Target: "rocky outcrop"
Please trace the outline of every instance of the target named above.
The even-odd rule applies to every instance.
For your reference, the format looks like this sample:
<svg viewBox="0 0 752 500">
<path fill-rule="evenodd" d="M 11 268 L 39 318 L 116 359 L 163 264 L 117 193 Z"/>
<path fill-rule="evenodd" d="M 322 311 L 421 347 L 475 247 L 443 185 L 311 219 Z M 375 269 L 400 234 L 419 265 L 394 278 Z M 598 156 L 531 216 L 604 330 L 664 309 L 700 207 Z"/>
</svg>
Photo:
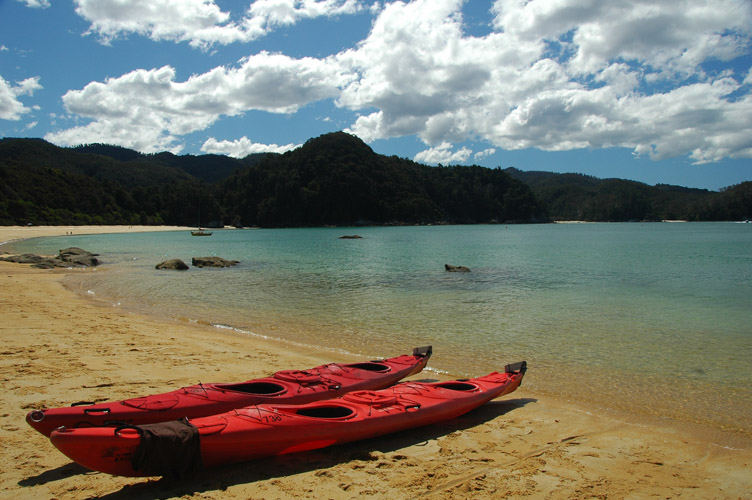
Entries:
<svg viewBox="0 0 752 500">
<path fill-rule="evenodd" d="M 96 258 L 99 254 L 92 253 L 77 247 L 71 247 L 59 250 L 59 258 L 65 262 L 81 266 L 91 267 L 99 265 L 99 260 Z"/>
<path fill-rule="evenodd" d="M 43 269 L 79 267 L 93 267 L 99 265 L 100 261 L 96 258 L 97 254 L 75 247 L 59 250 L 59 255 L 54 257 L 31 254 L 12 255 L 5 257 L 0 257 L 1 260 L 18 263 L 31 264 L 31 267 Z"/>
<path fill-rule="evenodd" d="M 180 259 L 171 259 L 162 262 L 156 265 L 154 269 L 175 270 L 186 270 L 190 267 Z"/>
<path fill-rule="evenodd" d="M 210 257 L 192 257 L 192 266 L 201 268 L 206 267 L 230 267 L 235 265 L 240 262 L 235 260 L 230 260 L 224 259 L 220 257 L 208 256 Z"/>
<path fill-rule="evenodd" d="M 445 264 L 445 270 L 449 272 L 470 272 L 469 268 L 465 266 L 456 266 L 448 264 Z"/>
</svg>

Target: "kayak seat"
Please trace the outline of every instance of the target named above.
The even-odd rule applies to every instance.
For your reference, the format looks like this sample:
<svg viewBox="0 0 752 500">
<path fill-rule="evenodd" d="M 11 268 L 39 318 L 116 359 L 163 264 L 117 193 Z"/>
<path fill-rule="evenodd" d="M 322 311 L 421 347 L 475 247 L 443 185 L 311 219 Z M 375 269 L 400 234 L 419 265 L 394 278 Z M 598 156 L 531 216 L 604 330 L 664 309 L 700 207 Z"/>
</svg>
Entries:
<svg viewBox="0 0 752 500">
<path fill-rule="evenodd" d="M 384 364 L 372 362 L 365 362 L 361 363 L 348 364 L 344 366 L 351 368 L 355 368 L 364 370 L 374 372 L 384 373 L 390 371 L 390 366 Z"/>
<path fill-rule="evenodd" d="M 298 409 L 295 413 L 302 416 L 326 419 L 339 419 L 348 417 L 353 415 L 354 411 L 348 407 L 340 406 L 335 406 L 319 406 L 303 408 Z"/>
<path fill-rule="evenodd" d="M 450 390 L 470 392 L 479 389 L 476 385 L 468 383 L 462 382 L 456 382 L 454 381 L 450 382 L 439 383 L 434 386 Z"/>
<path fill-rule="evenodd" d="M 217 384 L 217 388 L 250 394 L 269 395 L 275 395 L 285 392 L 285 387 L 281 385 L 269 382 L 246 382 L 248 383 L 232 384 Z"/>
</svg>

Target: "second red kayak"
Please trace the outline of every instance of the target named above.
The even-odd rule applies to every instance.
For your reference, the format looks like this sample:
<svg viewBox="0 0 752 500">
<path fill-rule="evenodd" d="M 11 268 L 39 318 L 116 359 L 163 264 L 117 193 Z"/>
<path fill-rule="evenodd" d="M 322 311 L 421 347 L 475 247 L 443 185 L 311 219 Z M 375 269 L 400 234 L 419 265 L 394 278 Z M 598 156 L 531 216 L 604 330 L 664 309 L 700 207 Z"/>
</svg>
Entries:
<svg viewBox="0 0 752 500">
<path fill-rule="evenodd" d="M 51 441 L 60 451 L 79 464 L 90 469 L 122 476 L 148 476 L 165 475 L 177 477 L 189 477 L 203 468 L 271 456 L 311 450 L 386 434 L 450 419 L 463 414 L 495 398 L 512 392 L 519 386 L 526 370 L 526 362 L 506 366 L 504 373 L 494 372 L 479 378 L 432 383 L 406 382 L 378 391 L 356 391 L 335 399 L 300 405 L 262 404 L 207 417 L 142 426 L 125 426 L 117 428 L 96 428 L 58 429 L 51 434 Z"/>
<path fill-rule="evenodd" d="M 200 384 L 165 393 L 106 403 L 76 403 L 68 407 L 35 410 L 28 413 L 26 419 L 33 428 L 47 436 L 58 427 L 93 427 L 123 424 L 138 425 L 211 415 L 251 405 L 263 403 L 301 404 L 324 399 L 335 398 L 352 391 L 380 389 L 391 385 L 408 376 L 418 373 L 424 369 L 432 353 L 431 345 L 412 349 L 414 353 L 387 359 L 348 364 L 332 363 L 305 370 L 290 370 L 280 371 L 269 377 L 237 383 L 220 383 Z"/>
</svg>

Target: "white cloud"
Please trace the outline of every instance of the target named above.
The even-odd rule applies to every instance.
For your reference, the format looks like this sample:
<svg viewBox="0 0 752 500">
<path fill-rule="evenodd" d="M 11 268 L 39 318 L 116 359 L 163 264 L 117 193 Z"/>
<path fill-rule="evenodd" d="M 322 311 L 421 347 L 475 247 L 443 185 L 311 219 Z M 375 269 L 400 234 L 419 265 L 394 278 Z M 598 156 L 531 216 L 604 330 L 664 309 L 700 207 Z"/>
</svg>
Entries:
<svg viewBox="0 0 752 500">
<path fill-rule="evenodd" d="M 488 148 L 481 151 L 474 153 L 473 157 L 476 159 L 481 159 L 492 155 L 496 153 L 496 148 Z"/>
<path fill-rule="evenodd" d="M 250 154 L 257 153 L 283 153 L 297 148 L 301 145 L 291 144 L 284 145 L 255 143 L 245 136 L 234 141 L 226 140 L 218 140 L 212 137 L 208 138 L 201 147 L 201 151 L 214 154 L 222 154 L 237 158 L 242 158 Z"/>
<path fill-rule="evenodd" d="M 47 8 L 51 5 L 49 0 L 17 0 L 19 1 L 26 4 L 28 6 L 26 7 L 35 8 Z"/>
<path fill-rule="evenodd" d="M 752 149 L 752 128 L 749 89 L 741 89 L 742 79 L 749 80 L 749 74 L 735 75 L 731 71 L 708 73 L 699 65 L 708 61 L 726 61 L 749 52 L 752 41 L 752 4 L 741 0 L 721 0 L 721 4 L 690 0 L 662 4 L 651 1 L 545 0 L 497 1 L 494 6 L 496 31 L 484 37 L 470 37 L 463 33 L 459 1 L 449 0 L 417 0 L 409 4 L 395 2 L 385 7 L 367 39 L 338 58 L 357 72 L 359 77 L 347 84 L 337 102 L 353 110 L 370 110 L 356 119 L 349 130 L 367 141 L 414 134 L 432 148 L 419 154 L 426 161 L 448 155 L 446 143 L 483 139 L 494 146 L 508 149 L 537 148 L 554 151 L 581 148 L 626 147 L 655 159 L 686 155 L 698 163 L 729 157 L 749 157 Z M 662 91 L 650 85 L 660 82 Z"/>
<path fill-rule="evenodd" d="M 569 65 L 575 73 L 595 73 L 615 60 L 636 61 L 658 70 L 691 74 L 700 62 L 710 58 L 727 60 L 743 53 L 751 30 L 752 5 L 745 0 L 719 0 L 713 3 L 691 0 L 657 3 L 651 0 L 517 0 L 511 1 L 497 0 L 494 6 L 496 27 L 522 41 L 544 40 L 562 43 L 574 53 Z"/>
<path fill-rule="evenodd" d="M 468 148 L 464 147 L 456 151 L 451 150 L 452 146 L 449 142 L 445 142 L 435 147 L 427 149 L 416 154 L 414 160 L 417 162 L 429 164 L 461 164 L 466 162 L 473 152 Z"/>
<path fill-rule="evenodd" d="M 21 115 L 29 112 L 32 110 L 24 106 L 17 97 L 24 95 L 33 95 L 34 91 L 43 88 L 39 83 L 39 77 L 28 78 L 22 81 L 18 82 L 16 86 L 13 86 L 0 75 L 0 119 L 16 121 L 21 119 Z"/>
<path fill-rule="evenodd" d="M 323 60 L 309 58 L 293 59 L 283 55 L 261 53 L 243 60 L 235 67 L 218 67 L 182 82 L 175 81 L 175 69 L 169 66 L 150 70 L 139 69 L 104 82 L 92 82 L 80 90 L 69 91 L 62 97 L 65 108 L 70 113 L 93 120 L 91 123 L 47 135 L 46 139 L 58 144 L 71 145 L 93 142 L 107 142 L 133 148 L 147 153 L 162 150 L 181 151 L 179 136 L 207 128 L 222 116 L 235 116 L 250 110 L 260 110 L 276 113 L 292 113 L 307 103 L 336 96 L 338 87 L 348 79 L 338 69 Z"/>
<path fill-rule="evenodd" d="M 252 19 L 263 19 L 265 25 L 293 25 L 302 19 L 326 16 L 330 17 L 345 14 L 354 14 L 363 8 L 358 0 L 256 0 L 250 5 L 248 17 Z"/>
<path fill-rule="evenodd" d="M 219 67 L 177 82 L 174 68 L 141 69 L 67 93 L 62 97 L 67 111 L 91 122 L 47 136 L 55 143 L 113 142 L 144 151 L 181 148 L 181 135 L 205 129 L 223 116 L 234 116 L 253 110 L 292 114 L 308 103 L 328 99 L 359 114 L 347 130 L 368 141 L 416 134 L 429 148 L 415 157 L 430 163 L 465 162 L 473 153 L 465 148 L 455 151 L 452 145 L 467 140 L 487 142 L 488 150 L 534 148 L 556 151 L 578 148 L 624 147 L 655 159 L 686 155 L 697 163 L 752 156 L 752 74 L 747 66 L 726 66 L 726 62 L 750 52 L 752 44 L 752 4 L 747 0 L 656 2 L 652 0 L 508 0 L 494 2 L 494 30 L 482 38 L 466 35 L 461 14 L 463 0 L 416 0 L 373 5 L 374 22 L 369 36 L 352 48 L 332 57 L 295 59 L 281 54 L 258 53 L 231 67 Z M 362 8 L 362 1 L 256 0 L 238 21 L 210 0 L 138 0 L 118 11 L 118 0 L 77 0 L 79 14 L 92 22 L 91 29 L 105 39 L 134 32 L 160 40 L 186 41 L 198 46 L 247 40 L 277 26 L 293 24 L 305 18 L 351 13 Z M 205 147 L 234 147 L 238 141 L 214 140 Z"/>
<path fill-rule="evenodd" d="M 355 13 L 362 8 L 357 0 L 255 0 L 241 19 L 231 20 L 230 14 L 221 10 L 213 0 L 133 0 L 126 2 L 119 0 L 76 0 L 76 13 L 91 23 L 88 33 L 97 33 L 104 42 L 108 43 L 115 38 L 133 33 L 153 39 L 180 42 L 188 42 L 195 47 L 206 48 L 214 44 L 226 45 L 231 43 L 252 41 L 264 35 L 277 26 L 296 24 L 302 19 Z"/>
</svg>

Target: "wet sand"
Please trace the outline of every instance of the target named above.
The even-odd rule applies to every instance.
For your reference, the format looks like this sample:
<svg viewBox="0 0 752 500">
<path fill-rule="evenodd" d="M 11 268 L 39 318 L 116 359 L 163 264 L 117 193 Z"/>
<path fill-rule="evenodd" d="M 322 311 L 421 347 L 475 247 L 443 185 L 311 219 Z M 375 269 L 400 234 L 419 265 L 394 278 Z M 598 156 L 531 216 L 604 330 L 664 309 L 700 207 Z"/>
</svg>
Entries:
<svg viewBox="0 0 752 500">
<path fill-rule="evenodd" d="M 747 442 L 726 448 L 689 429 L 656 424 L 631 423 L 629 419 L 531 392 L 523 385 L 518 391 L 453 421 L 375 439 L 301 454 L 213 469 L 181 484 L 157 478 L 120 478 L 88 471 L 71 462 L 24 422 L 25 413 L 37 407 L 66 405 L 78 401 L 105 401 L 164 391 L 199 382 L 231 382 L 266 375 L 279 369 L 311 367 L 325 362 L 358 360 L 341 355 L 314 351 L 202 325 L 150 317 L 105 306 L 64 289 L 62 279 L 68 270 L 40 270 L 0 261 L 0 374 L 4 387 L 0 408 L 0 461 L 4 467 L 0 480 L 0 498 L 348 498 L 367 495 L 377 498 L 521 498 L 643 498 L 647 497 L 752 498 L 752 449 Z M 107 228 L 35 228 L 33 236 L 22 232 L 33 228 L 0 229 L 0 240 L 83 232 L 107 232 Z M 436 374 L 425 372 L 412 378 L 430 378 Z"/>
</svg>

